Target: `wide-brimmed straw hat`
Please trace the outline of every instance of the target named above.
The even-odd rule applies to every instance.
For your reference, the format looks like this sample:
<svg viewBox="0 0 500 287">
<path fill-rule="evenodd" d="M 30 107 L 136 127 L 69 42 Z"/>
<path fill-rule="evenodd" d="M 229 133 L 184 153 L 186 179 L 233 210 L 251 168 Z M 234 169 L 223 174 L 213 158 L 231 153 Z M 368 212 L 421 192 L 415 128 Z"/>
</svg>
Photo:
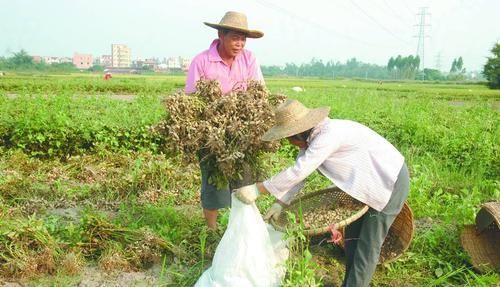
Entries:
<svg viewBox="0 0 500 287">
<path fill-rule="evenodd" d="M 296 100 L 287 100 L 287 101 L 278 106 L 275 111 L 275 125 L 264 134 L 262 138 L 263 141 L 271 141 L 292 136 L 298 134 L 314 127 L 329 115 L 330 107 L 323 107 L 314 109 L 310 109 L 304 106 L 303 104 Z"/>
<path fill-rule="evenodd" d="M 203 23 L 206 25 L 219 30 L 222 29 L 226 29 L 245 33 L 249 38 L 261 38 L 264 34 L 263 32 L 256 30 L 252 30 L 248 28 L 247 18 L 245 14 L 233 11 L 229 11 L 223 17 L 218 24 L 205 22 Z"/>
</svg>

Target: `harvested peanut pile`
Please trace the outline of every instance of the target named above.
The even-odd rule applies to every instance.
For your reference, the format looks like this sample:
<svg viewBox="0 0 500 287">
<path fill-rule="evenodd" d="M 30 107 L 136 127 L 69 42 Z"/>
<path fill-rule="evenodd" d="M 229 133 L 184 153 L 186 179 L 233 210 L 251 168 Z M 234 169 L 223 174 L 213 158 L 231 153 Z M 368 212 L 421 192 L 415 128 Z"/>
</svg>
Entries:
<svg viewBox="0 0 500 287">
<path fill-rule="evenodd" d="M 390 259 L 394 258 L 403 252 L 403 245 L 400 239 L 392 232 L 390 230 L 382 246 L 380 255 L 379 262 L 383 262 Z"/>
<path fill-rule="evenodd" d="M 347 205 L 343 205 L 335 207 L 333 206 L 324 206 L 303 213 L 304 226 L 308 229 L 313 229 L 323 227 L 335 223 L 339 222 L 348 218 L 353 215 L 357 211 L 354 205 L 351 204 Z"/>
<path fill-rule="evenodd" d="M 274 123 L 274 108 L 287 98 L 281 95 L 272 95 L 259 81 L 250 81 L 242 84 L 229 93 L 223 95 L 218 82 L 211 80 L 199 80 L 195 92 L 191 94 L 185 94 L 182 90 L 164 100 L 168 117 L 152 130 L 165 136 L 167 149 L 181 155 L 184 160 L 193 163 L 198 161 L 197 156 L 201 154 L 204 160 L 212 161 L 216 167 L 216 177 L 211 179 L 217 185 L 222 186 L 233 180 L 241 178 L 245 167 L 253 172 L 257 172 L 259 165 L 259 155 L 264 152 L 274 151 L 278 146 L 277 142 L 272 143 L 260 141 L 261 137 Z"/>
<path fill-rule="evenodd" d="M 316 196 L 307 198 L 298 203 L 294 204 L 287 209 L 296 215 L 296 221 L 299 222 L 299 215 L 301 210 L 305 230 L 320 228 L 328 226 L 337 223 L 350 217 L 363 208 L 363 204 L 354 200 L 355 199 L 339 201 L 337 197 L 338 193 L 328 192 Z M 286 226 L 288 223 L 288 217 L 286 213 L 282 213 L 276 224 L 282 226 Z"/>
</svg>

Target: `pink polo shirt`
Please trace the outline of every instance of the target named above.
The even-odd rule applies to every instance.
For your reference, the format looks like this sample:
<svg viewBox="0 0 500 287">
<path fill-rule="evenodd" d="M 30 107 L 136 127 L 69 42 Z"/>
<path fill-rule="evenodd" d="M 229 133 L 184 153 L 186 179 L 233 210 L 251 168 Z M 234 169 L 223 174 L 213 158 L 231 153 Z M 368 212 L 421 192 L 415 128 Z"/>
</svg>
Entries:
<svg viewBox="0 0 500 287">
<path fill-rule="evenodd" d="M 221 85 L 223 94 L 230 92 L 238 83 L 250 80 L 258 80 L 264 83 L 263 75 L 254 55 L 250 51 L 243 49 L 236 57 L 231 66 L 226 65 L 218 53 L 217 48 L 219 42 L 218 38 L 212 42 L 209 48 L 196 56 L 192 61 L 189 70 L 186 83 L 185 90 L 186 93 L 194 92 L 196 87 L 196 82 L 201 79 L 214 80 L 218 80 Z"/>
</svg>

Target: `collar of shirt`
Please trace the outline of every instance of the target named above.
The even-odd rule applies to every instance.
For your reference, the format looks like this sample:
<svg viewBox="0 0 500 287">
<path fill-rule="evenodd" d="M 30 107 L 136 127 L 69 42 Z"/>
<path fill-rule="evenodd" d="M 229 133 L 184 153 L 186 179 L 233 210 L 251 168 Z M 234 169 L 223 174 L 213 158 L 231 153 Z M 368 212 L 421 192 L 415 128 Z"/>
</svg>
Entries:
<svg viewBox="0 0 500 287">
<path fill-rule="evenodd" d="M 225 63 L 220 56 L 217 48 L 220 42 L 220 40 L 218 39 L 214 39 L 209 48 L 208 55 L 208 57 L 209 61 L 214 62 L 221 62 L 225 64 Z M 238 54 L 235 58 L 234 60 L 236 61 L 240 56 L 240 54 Z"/>
<path fill-rule="evenodd" d="M 321 121 L 314 127 L 306 141 L 308 145 L 309 145 L 314 138 L 320 133 L 322 129 L 328 122 L 330 120 L 329 117 L 327 117 Z"/>
</svg>

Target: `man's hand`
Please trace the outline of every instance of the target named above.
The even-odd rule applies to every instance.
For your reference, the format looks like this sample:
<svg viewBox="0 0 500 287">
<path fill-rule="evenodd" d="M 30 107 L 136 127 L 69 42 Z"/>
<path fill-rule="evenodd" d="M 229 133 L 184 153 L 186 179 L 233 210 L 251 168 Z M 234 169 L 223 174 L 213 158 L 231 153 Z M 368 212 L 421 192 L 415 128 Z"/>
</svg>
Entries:
<svg viewBox="0 0 500 287">
<path fill-rule="evenodd" d="M 235 194 L 236 197 L 242 202 L 248 204 L 250 204 L 254 202 L 260 194 L 256 184 L 251 184 L 253 185 L 248 185 L 234 190 Z"/>
<path fill-rule="evenodd" d="M 274 220 L 278 220 L 279 216 L 280 215 L 283 208 L 282 205 L 277 202 L 275 202 L 267 212 L 264 217 L 265 220 L 269 220 L 271 218 Z"/>
</svg>

